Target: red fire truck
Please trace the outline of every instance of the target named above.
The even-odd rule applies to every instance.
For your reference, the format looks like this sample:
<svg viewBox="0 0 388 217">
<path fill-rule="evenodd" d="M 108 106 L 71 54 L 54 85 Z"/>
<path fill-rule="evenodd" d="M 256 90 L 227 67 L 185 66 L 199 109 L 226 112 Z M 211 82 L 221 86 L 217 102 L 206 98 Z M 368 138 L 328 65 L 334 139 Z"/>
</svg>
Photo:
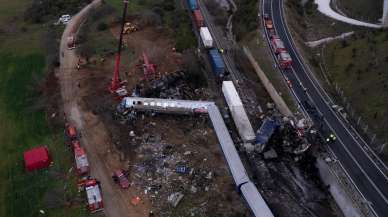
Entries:
<svg viewBox="0 0 388 217">
<path fill-rule="evenodd" d="M 79 142 L 73 142 L 73 147 L 75 162 L 77 173 L 77 174 L 81 176 L 87 174 L 89 171 L 89 163 L 84 148 L 81 147 Z"/>
<path fill-rule="evenodd" d="M 285 46 L 283 42 L 277 35 L 273 35 L 271 38 L 271 44 L 275 53 L 278 54 L 281 52 L 287 51 L 286 50 Z"/>
<path fill-rule="evenodd" d="M 104 209 L 103 204 L 101 190 L 100 183 L 95 179 L 88 179 L 83 182 L 83 185 L 87 196 L 88 208 L 91 213 L 94 213 L 98 211 L 102 211 Z"/>
<path fill-rule="evenodd" d="M 280 68 L 285 69 L 289 69 L 291 67 L 292 63 L 292 59 L 288 52 L 284 51 L 282 52 L 281 52 L 277 55 L 278 57 L 279 64 Z"/>
</svg>

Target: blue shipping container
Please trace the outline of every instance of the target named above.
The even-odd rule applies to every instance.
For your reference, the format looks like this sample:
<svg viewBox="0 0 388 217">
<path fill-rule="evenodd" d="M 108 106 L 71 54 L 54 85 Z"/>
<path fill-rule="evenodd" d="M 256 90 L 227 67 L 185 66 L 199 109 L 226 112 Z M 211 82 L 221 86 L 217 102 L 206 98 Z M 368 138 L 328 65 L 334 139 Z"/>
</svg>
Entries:
<svg viewBox="0 0 388 217">
<path fill-rule="evenodd" d="M 198 9 L 197 0 L 188 0 L 189 6 L 192 11 L 193 11 Z"/>
<path fill-rule="evenodd" d="M 260 128 L 257 133 L 256 138 L 256 144 L 260 145 L 265 144 L 266 144 L 273 134 L 279 125 L 276 120 L 266 118 L 262 124 Z"/>
<path fill-rule="evenodd" d="M 209 52 L 209 56 L 213 72 L 219 77 L 223 77 L 225 73 L 225 65 L 220 53 L 219 52 L 217 49 L 210 49 Z"/>
</svg>

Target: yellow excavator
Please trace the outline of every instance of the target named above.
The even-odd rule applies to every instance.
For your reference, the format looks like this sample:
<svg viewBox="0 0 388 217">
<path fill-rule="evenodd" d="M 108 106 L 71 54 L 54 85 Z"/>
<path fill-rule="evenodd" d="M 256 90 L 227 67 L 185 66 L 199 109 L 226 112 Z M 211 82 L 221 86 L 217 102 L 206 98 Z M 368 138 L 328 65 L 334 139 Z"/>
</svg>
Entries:
<svg viewBox="0 0 388 217">
<path fill-rule="evenodd" d="M 126 22 L 124 26 L 123 33 L 124 34 L 128 34 L 138 31 L 138 29 L 137 25 L 134 24 L 129 22 Z"/>
</svg>

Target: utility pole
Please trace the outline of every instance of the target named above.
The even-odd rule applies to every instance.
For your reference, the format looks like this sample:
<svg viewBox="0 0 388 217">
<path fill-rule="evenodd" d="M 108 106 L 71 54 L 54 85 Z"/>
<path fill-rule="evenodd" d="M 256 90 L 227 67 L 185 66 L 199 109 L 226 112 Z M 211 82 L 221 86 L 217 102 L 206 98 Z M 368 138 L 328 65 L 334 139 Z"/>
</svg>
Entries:
<svg viewBox="0 0 388 217">
<path fill-rule="evenodd" d="M 124 3 L 124 7 L 123 11 L 122 18 L 120 33 L 118 48 L 117 54 L 116 55 L 115 64 L 114 73 L 111 84 L 109 89 L 112 93 L 116 91 L 119 87 L 120 89 L 120 76 L 119 72 L 121 53 L 122 47 L 123 31 L 126 19 L 126 15 L 128 6 L 128 0 L 124 0 L 123 3 Z"/>
</svg>

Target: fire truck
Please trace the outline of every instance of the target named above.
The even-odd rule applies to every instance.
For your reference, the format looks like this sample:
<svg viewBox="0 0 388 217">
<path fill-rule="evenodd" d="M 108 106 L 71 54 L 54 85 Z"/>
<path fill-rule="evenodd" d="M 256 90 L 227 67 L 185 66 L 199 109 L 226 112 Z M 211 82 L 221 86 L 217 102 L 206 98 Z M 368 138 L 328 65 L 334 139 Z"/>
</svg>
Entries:
<svg viewBox="0 0 388 217">
<path fill-rule="evenodd" d="M 104 209 L 103 204 L 101 190 L 100 183 L 95 179 L 86 179 L 88 180 L 84 180 L 82 184 L 86 193 L 88 205 L 88 208 L 91 213 L 95 213 L 96 212 L 101 211 Z"/>
<path fill-rule="evenodd" d="M 69 124 L 66 124 L 65 129 L 65 134 L 67 138 L 71 141 L 77 139 L 79 135 L 78 134 L 77 129 L 73 126 Z"/>
<path fill-rule="evenodd" d="M 292 59 L 288 52 L 287 51 L 283 51 L 281 52 L 277 55 L 279 63 L 279 67 L 282 69 L 289 69 L 291 67 L 292 63 Z"/>
<path fill-rule="evenodd" d="M 273 24 L 272 20 L 271 20 L 269 15 L 268 14 L 264 14 L 264 18 L 265 26 L 268 30 L 271 29 L 273 29 Z"/>
<path fill-rule="evenodd" d="M 89 171 L 89 163 L 84 148 L 81 147 L 77 139 L 77 142 L 72 142 L 73 146 L 74 155 L 76 168 L 77 174 L 81 176 L 87 174 Z"/>
<path fill-rule="evenodd" d="M 285 46 L 283 42 L 277 35 L 273 35 L 271 39 L 271 44 L 275 53 L 278 54 L 281 52 L 287 51 L 286 50 Z"/>
</svg>

